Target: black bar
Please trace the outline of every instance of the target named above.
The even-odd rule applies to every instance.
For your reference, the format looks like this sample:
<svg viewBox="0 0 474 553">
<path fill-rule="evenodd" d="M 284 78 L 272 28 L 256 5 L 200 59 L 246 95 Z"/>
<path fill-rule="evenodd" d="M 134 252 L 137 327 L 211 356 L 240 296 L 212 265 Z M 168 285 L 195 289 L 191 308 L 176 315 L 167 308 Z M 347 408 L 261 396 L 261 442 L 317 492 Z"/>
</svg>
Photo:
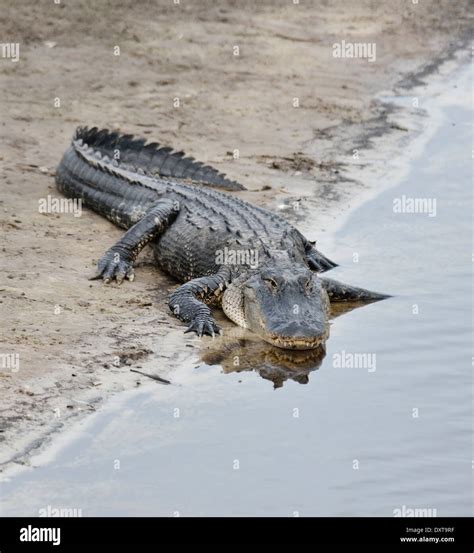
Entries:
<svg viewBox="0 0 474 553">
<path fill-rule="evenodd" d="M 0 518 L 0 553 L 29 549 L 39 550 L 70 551 L 75 546 L 98 544 L 111 545 L 154 544 L 260 544 L 368 544 L 408 546 L 415 543 L 436 546 L 453 546 L 460 550 L 472 551 L 472 519 L 467 518 L 264 518 L 123 518 Z M 47 538 L 51 541 L 21 541 L 20 537 L 32 539 L 40 537 Z M 37 530 L 60 528 L 60 535 Z M 53 545 L 52 541 L 57 540 L 59 535 L 60 543 Z"/>
</svg>

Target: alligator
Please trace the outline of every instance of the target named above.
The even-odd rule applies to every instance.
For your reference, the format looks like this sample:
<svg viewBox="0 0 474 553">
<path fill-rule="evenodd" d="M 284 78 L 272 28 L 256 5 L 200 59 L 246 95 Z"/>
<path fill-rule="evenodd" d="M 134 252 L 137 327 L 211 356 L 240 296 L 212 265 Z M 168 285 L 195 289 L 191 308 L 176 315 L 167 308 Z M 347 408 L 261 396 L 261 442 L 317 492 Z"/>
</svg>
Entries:
<svg viewBox="0 0 474 553">
<path fill-rule="evenodd" d="M 134 279 L 134 263 L 140 251 L 148 244 L 152 246 L 157 266 L 183 284 L 169 296 L 169 307 L 175 316 L 188 325 L 186 332 L 212 336 L 222 331 L 214 320 L 210 306 L 220 306 L 228 318 L 276 347 L 299 350 L 316 348 L 329 337 L 330 302 L 373 302 L 388 296 L 319 276 L 336 266 L 291 224 L 278 214 L 244 201 L 229 192 L 242 190 L 243 186 L 213 168 L 170 148 L 105 129 L 78 127 L 56 171 L 56 185 L 63 195 L 81 200 L 83 204 L 127 231 L 99 260 L 95 277 L 107 283 Z"/>
</svg>

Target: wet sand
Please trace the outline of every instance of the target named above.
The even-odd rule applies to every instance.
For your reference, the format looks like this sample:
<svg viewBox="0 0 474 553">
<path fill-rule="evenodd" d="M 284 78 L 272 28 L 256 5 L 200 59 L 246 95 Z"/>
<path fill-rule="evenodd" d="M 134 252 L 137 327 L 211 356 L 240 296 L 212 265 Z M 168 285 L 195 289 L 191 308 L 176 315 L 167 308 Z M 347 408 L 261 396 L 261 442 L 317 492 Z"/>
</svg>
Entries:
<svg viewBox="0 0 474 553">
<path fill-rule="evenodd" d="M 182 334 L 182 326 L 167 312 L 166 297 L 175 284 L 153 267 L 149 251 L 139 257 L 136 282 L 119 287 L 88 281 L 98 258 L 122 233 L 111 224 L 85 209 L 81 217 L 65 214 L 40 214 L 37 201 L 56 194 L 53 172 L 77 125 L 85 124 L 116 128 L 176 147 L 228 173 L 250 189 L 240 195 L 257 204 L 284 211 L 332 259 L 338 255 L 329 249 L 330 235 L 346 213 L 384 183 L 377 182 L 377 172 L 387 160 L 387 143 L 396 146 L 409 139 L 412 129 L 399 119 L 405 116 L 377 99 L 377 95 L 423 90 L 422 82 L 455 63 L 466 42 L 468 2 L 427 2 L 397 6 L 386 3 L 315 2 L 309 5 L 274 2 L 257 7 L 249 3 L 220 2 L 218 8 L 197 2 L 191 6 L 150 3 L 150 12 L 134 9 L 132 3 L 102 2 L 93 11 L 87 2 L 56 5 L 47 1 L 15 6 L 0 1 L 0 23 L 11 41 L 20 43 L 20 61 L 0 59 L 2 132 L 1 171 L 2 228 L 1 249 L 2 353 L 19 355 L 19 370 L 1 369 L 1 405 L 0 464 L 27 463 L 29 454 L 46 443 L 51 434 L 70 424 L 75 417 L 95 410 L 107 397 L 149 381 L 129 368 L 149 368 L 165 377 L 172 374 L 173 366 L 200 345 L 198 340 Z M 333 58 L 333 43 L 343 41 L 376 43 L 377 60 Z M 316 207 L 317 221 L 305 216 Z M 114 56 L 114 47 L 120 46 L 120 56 Z"/>
</svg>

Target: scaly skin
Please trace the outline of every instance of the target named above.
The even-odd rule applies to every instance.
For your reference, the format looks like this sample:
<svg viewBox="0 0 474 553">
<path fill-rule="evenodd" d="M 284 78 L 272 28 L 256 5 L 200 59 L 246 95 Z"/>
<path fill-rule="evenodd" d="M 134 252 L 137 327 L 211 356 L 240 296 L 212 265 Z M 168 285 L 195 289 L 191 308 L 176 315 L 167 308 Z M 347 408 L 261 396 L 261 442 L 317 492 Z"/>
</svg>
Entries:
<svg viewBox="0 0 474 553">
<path fill-rule="evenodd" d="M 169 305 L 176 317 L 189 324 L 188 331 L 212 335 L 220 331 L 207 304 L 221 305 L 227 316 L 237 324 L 251 330 L 274 346 L 290 349 L 310 349 L 318 347 L 328 336 L 329 301 L 375 301 L 385 296 L 320 278 L 317 274 L 335 267 L 334 263 L 321 254 L 298 230 L 278 215 L 215 189 L 240 190 L 242 186 L 210 168 L 165 148 L 104 130 L 79 128 L 56 173 L 56 180 L 59 190 L 68 197 L 81 198 L 85 205 L 128 231 L 99 261 L 97 278 L 102 278 L 105 283 L 115 280 L 134 279 L 133 264 L 140 250 L 148 244 L 152 245 L 157 263 L 162 269 L 184 284 L 171 295 Z"/>
</svg>

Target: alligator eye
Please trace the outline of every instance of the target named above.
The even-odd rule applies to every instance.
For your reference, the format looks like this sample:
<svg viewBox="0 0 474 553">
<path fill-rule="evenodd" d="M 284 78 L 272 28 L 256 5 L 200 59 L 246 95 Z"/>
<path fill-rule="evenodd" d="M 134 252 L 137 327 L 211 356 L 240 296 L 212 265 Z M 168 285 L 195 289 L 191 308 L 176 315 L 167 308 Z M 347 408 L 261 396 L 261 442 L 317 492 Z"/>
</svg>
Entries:
<svg viewBox="0 0 474 553">
<path fill-rule="evenodd" d="M 311 292 L 313 289 L 313 282 L 311 278 L 310 278 L 306 280 L 305 285 L 305 290 L 309 292 Z"/>
</svg>

